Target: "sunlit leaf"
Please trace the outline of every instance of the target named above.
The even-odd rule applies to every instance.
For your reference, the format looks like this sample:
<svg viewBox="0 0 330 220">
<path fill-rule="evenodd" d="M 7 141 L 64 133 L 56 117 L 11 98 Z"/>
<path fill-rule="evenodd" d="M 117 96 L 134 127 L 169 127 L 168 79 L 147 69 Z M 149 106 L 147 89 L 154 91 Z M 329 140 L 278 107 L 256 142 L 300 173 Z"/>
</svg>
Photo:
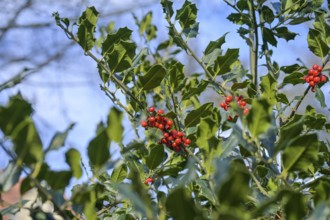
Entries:
<svg viewBox="0 0 330 220">
<path fill-rule="evenodd" d="M 139 79 L 140 82 L 143 89 L 144 90 L 149 90 L 155 88 L 160 85 L 161 81 L 162 81 L 166 74 L 166 69 L 161 65 L 157 64 L 153 66 L 152 66 L 144 76 L 140 76 Z"/>
<path fill-rule="evenodd" d="M 69 165 L 71 168 L 73 174 L 78 180 L 82 175 L 82 169 L 80 164 L 81 162 L 81 156 L 78 150 L 72 148 L 68 150 L 65 155 L 66 157 L 66 161 Z"/>
<path fill-rule="evenodd" d="M 79 19 L 78 25 L 78 33 L 77 33 L 79 41 L 78 42 L 82 48 L 83 48 L 85 52 L 93 48 L 96 38 L 95 40 L 94 34 L 99 13 L 93 6 L 89 7 L 84 11 Z"/>
</svg>

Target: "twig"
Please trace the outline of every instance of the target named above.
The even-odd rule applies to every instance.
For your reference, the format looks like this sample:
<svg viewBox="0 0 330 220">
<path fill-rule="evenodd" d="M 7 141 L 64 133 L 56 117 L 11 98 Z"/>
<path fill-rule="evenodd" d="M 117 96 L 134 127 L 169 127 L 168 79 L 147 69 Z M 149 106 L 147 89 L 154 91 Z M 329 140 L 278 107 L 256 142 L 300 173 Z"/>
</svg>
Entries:
<svg viewBox="0 0 330 220">
<path fill-rule="evenodd" d="M 100 60 L 90 51 L 86 51 L 85 54 L 86 55 L 92 58 L 103 70 L 107 72 L 107 73 L 110 77 L 120 88 L 124 90 L 126 94 L 132 98 L 140 107 L 142 109 L 144 109 L 145 108 L 142 102 L 135 97 L 131 92 L 126 86 L 126 85 L 122 83 L 110 69 Z M 57 22 L 57 25 L 62 28 L 69 38 L 76 42 L 77 44 L 79 41 L 79 39 L 71 32 L 59 22 Z"/>
<path fill-rule="evenodd" d="M 250 69 L 252 77 L 252 80 L 256 90 L 258 93 L 258 53 L 259 41 L 258 30 L 258 26 L 256 18 L 256 13 L 254 7 L 253 0 L 250 0 L 248 3 L 249 8 L 250 16 L 252 19 L 252 25 L 250 28 L 250 37 L 249 37 L 252 43 L 252 45 L 250 47 Z"/>
</svg>

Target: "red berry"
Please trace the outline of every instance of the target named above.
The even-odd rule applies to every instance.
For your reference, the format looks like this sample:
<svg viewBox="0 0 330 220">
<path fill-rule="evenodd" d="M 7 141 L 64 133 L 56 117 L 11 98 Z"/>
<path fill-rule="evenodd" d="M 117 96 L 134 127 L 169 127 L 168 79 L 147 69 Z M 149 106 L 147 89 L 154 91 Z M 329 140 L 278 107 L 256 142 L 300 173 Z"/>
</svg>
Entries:
<svg viewBox="0 0 330 220">
<path fill-rule="evenodd" d="M 183 137 L 184 135 L 184 133 L 180 131 L 177 133 L 178 138 L 179 137 Z"/>
<path fill-rule="evenodd" d="M 224 108 L 228 105 L 224 102 L 222 102 L 221 104 L 220 102 L 220 107 Z"/>
<path fill-rule="evenodd" d="M 316 76 L 318 77 L 314 77 L 314 82 L 316 83 L 320 82 L 320 77 Z"/>
<path fill-rule="evenodd" d="M 312 69 L 317 70 L 318 70 L 319 66 L 316 64 L 315 63 L 312 67 Z"/>
<path fill-rule="evenodd" d="M 180 138 L 176 138 L 178 139 L 175 139 L 175 143 L 178 144 L 180 144 L 182 142 Z"/>
<path fill-rule="evenodd" d="M 154 179 L 149 177 L 149 179 L 148 177 L 145 181 L 145 184 L 148 185 L 149 183 L 153 183 L 154 181 Z"/>
<path fill-rule="evenodd" d="M 166 133 L 163 133 L 164 138 L 168 138 L 169 137 L 169 133 L 165 132 Z"/>
<path fill-rule="evenodd" d="M 320 65 L 317 70 L 320 74 L 322 71 L 322 67 Z"/>
<path fill-rule="evenodd" d="M 248 108 L 244 108 L 243 113 L 245 115 L 249 114 L 250 109 Z"/>
<path fill-rule="evenodd" d="M 143 127 L 147 127 L 148 125 L 149 124 L 145 121 L 141 121 L 141 126 Z"/>
<path fill-rule="evenodd" d="M 309 84 L 312 88 L 313 87 L 315 86 L 315 82 L 314 81 L 310 81 Z"/>
<path fill-rule="evenodd" d="M 232 116 L 228 116 L 227 120 L 230 121 L 234 120 L 233 119 Z"/>
<path fill-rule="evenodd" d="M 155 107 L 153 106 L 152 106 L 148 108 L 148 111 L 152 113 L 153 112 L 155 111 Z"/>
<path fill-rule="evenodd" d="M 159 109 L 157 112 L 158 115 L 163 115 L 164 114 L 164 110 L 163 109 Z"/>
<path fill-rule="evenodd" d="M 322 82 L 326 82 L 327 81 L 327 77 L 325 75 L 321 75 L 320 80 Z"/>
<path fill-rule="evenodd" d="M 240 103 L 241 108 L 242 107 L 245 107 L 247 103 L 245 102 L 247 101 L 242 100 Z"/>
<path fill-rule="evenodd" d="M 177 130 L 172 130 L 171 133 L 173 136 L 177 136 L 178 132 Z"/>
<path fill-rule="evenodd" d="M 187 138 L 186 140 L 185 138 L 184 144 L 189 145 L 191 142 L 191 140 Z"/>
<path fill-rule="evenodd" d="M 316 70 L 313 70 L 313 76 L 318 76 L 319 74 L 320 73 Z"/>
<path fill-rule="evenodd" d="M 309 69 L 308 71 L 308 75 L 313 75 L 314 70 L 313 69 Z"/>
<path fill-rule="evenodd" d="M 225 101 L 228 105 L 232 100 L 232 96 L 230 95 L 225 98 Z"/>
<path fill-rule="evenodd" d="M 172 145 L 173 148 L 177 147 L 177 143 L 175 142 L 173 142 Z"/>
<path fill-rule="evenodd" d="M 150 118 L 149 116 L 149 120 L 148 118 L 149 122 L 155 122 L 155 117 L 151 116 Z"/>
<path fill-rule="evenodd" d="M 158 127 L 160 130 L 164 130 L 164 125 L 163 124 L 159 124 Z"/>
<path fill-rule="evenodd" d="M 167 125 L 172 126 L 173 125 L 173 121 L 172 120 L 168 120 L 167 123 Z"/>
</svg>

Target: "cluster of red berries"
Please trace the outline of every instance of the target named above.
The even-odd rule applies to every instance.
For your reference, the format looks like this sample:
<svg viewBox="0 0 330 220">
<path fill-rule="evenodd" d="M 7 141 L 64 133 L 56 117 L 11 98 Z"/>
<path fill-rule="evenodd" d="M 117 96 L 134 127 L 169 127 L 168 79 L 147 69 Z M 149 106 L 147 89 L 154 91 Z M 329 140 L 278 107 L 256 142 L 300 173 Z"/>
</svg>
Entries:
<svg viewBox="0 0 330 220">
<path fill-rule="evenodd" d="M 144 183 L 147 185 L 149 185 L 149 183 L 153 183 L 155 180 L 152 178 L 150 177 L 146 179 Z"/>
<path fill-rule="evenodd" d="M 189 145 L 190 145 L 191 141 L 190 139 L 184 137 L 184 133 L 181 131 L 174 130 L 176 129 L 171 130 L 173 125 L 173 121 L 164 116 L 164 110 L 160 109 L 156 112 L 155 108 L 152 106 L 148 108 L 148 110 L 150 112 L 150 116 L 148 116 L 147 120 L 145 120 L 141 121 L 141 126 L 147 129 L 148 127 L 152 127 L 160 129 L 163 133 L 163 137 L 159 142 L 160 144 L 164 144 L 169 148 L 177 152 L 182 152 L 183 148 Z"/>
<path fill-rule="evenodd" d="M 242 96 L 239 96 L 235 97 L 236 102 L 243 110 L 243 114 L 246 115 L 249 113 L 250 110 L 247 106 L 246 108 L 247 103 L 244 99 L 244 97 Z M 230 105 L 230 104 L 233 100 L 233 97 L 231 95 L 229 95 L 225 97 L 225 102 L 220 103 L 220 107 L 223 108 L 226 112 L 229 109 Z M 228 119 L 230 122 L 233 118 L 230 116 L 228 116 Z"/>
<path fill-rule="evenodd" d="M 314 64 L 311 69 L 308 70 L 308 75 L 304 76 L 304 81 L 309 84 L 309 85 L 312 89 L 312 92 L 315 92 L 315 87 L 318 83 L 322 83 L 327 81 L 327 77 L 321 73 L 322 71 L 322 67 L 316 64 Z"/>
</svg>

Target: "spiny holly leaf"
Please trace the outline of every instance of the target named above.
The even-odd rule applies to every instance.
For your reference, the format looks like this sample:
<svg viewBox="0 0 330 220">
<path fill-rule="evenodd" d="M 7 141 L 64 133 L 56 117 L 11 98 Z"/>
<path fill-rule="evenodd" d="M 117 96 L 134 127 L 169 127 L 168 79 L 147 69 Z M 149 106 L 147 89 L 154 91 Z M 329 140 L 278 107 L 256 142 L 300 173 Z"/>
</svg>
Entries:
<svg viewBox="0 0 330 220">
<path fill-rule="evenodd" d="M 251 133 L 253 139 L 257 137 L 263 133 L 266 132 L 270 125 L 271 120 L 270 115 L 271 115 L 270 110 L 270 105 L 267 100 L 263 99 L 254 99 L 252 102 L 251 109 L 250 113 L 247 115 L 246 120 L 247 118 L 248 127 Z"/>
<path fill-rule="evenodd" d="M 249 193 L 250 189 L 249 183 L 250 179 L 249 173 L 248 172 L 243 162 L 239 160 L 234 160 L 230 166 L 230 170 L 228 175 L 225 181 L 221 184 L 220 189 L 218 193 L 218 197 L 220 204 L 231 207 L 235 207 L 239 206 L 244 203 Z"/>
<path fill-rule="evenodd" d="M 277 41 L 275 37 L 274 38 L 274 34 L 273 31 L 265 27 L 262 30 L 262 34 L 264 39 L 269 43 L 275 47 L 277 46 Z"/>
<path fill-rule="evenodd" d="M 185 76 L 184 75 L 184 65 L 181 63 L 177 61 L 170 63 L 169 72 L 169 77 L 172 91 L 174 92 L 180 88 L 181 88 L 180 86 Z"/>
<path fill-rule="evenodd" d="M 122 136 L 124 129 L 122 124 L 123 114 L 121 111 L 114 107 L 112 107 L 108 115 L 108 119 L 107 123 L 108 125 L 106 131 L 107 129 L 107 134 L 110 139 L 118 143 L 121 143 L 122 139 Z"/>
<path fill-rule="evenodd" d="M 239 49 L 228 49 L 225 54 L 226 55 L 220 56 L 218 56 L 215 62 L 214 68 L 214 72 L 215 76 L 220 75 L 222 75 L 229 72 L 231 69 L 231 65 L 237 61 L 239 56 Z"/>
<path fill-rule="evenodd" d="M 59 148 L 64 146 L 66 139 L 70 131 L 74 126 L 75 124 L 73 123 L 72 122 L 64 132 L 56 132 L 56 133 L 53 137 L 48 147 L 45 151 L 46 152 L 53 150 L 59 149 Z"/>
<path fill-rule="evenodd" d="M 73 189 L 73 193 L 75 196 L 70 200 L 72 200 L 74 204 L 82 205 L 83 207 L 83 211 L 86 218 L 87 219 L 97 219 L 96 211 L 95 206 L 97 199 L 97 194 L 95 189 L 95 185 L 89 186 L 85 185 L 76 185 L 76 188 Z M 76 192 L 79 190 L 79 193 Z"/>
<path fill-rule="evenodd" d="M 248 80 L 244 80 L 243 82 L 239 82 L 233 83 L 233 86 L 232 84 L 231 88 L 233 91 L 237 91 L 239 89 L 243 89 L 247 87 L 249 85 L 250 85 L 251 82 Z"/>
<path fill-rule="evenodd" d="M 124 71 L 132 66 L 133 59 L 135 55 L 136 45 L 135 43 L 128 41 L 121 41 L 118 43 L 114 44 L 111 51 L 107 53 L 106 59 L 109 67 L 112 73 Z"/>
<path fill-rule="evenodd" d="M 24 121 L 26 117 L 30 117 L 33 111 L 31 104 L 24 100 L 20 94 L 17 95 L 12 97 L 11 97 L 7 106 L 0 106 L 0 127 L 2 131 L 6 136 L 10 136 L 15 128 L 23 121 Z"/>
<path fill-rule="evenodd" d="M 195 95 L 199 95 L 203 92 L 204 92 L 206 88 L 209 83 L 208 81 L 203 80 L 195 87 L 189 87 L 189 90 L 183 93 L 182 100 L 186 100 L 191 98 L 191 97 Z"/>
<path fill-rule="evenodd" d="M 115 183 L 119 183 L 123 181 L 123 180 L 127 178 L 128 172 L 127 165 L 124 163 L 119 166 L 114 168 L 114 170 L 112 172 L 111 177 L 111 181 Z"/>
<path fill-rule="evenodd" d="M 321 34 L 323 40 L 329 45 L 330 43 L 330 27 L 327 23 L 325 17 L 325 13 L 315 13 L 316 16 L 315 21 L 313 24 L 314 28 Z"/>
<path fill-rule="evenodd" d="M 115 44 L 119 43 L 121 41 L 129 41 L 131 37 L 132 31 L 126 27 L 123 28 L 120 28 L 116 33 L 108 34 L 106 38 L 102 44 L 102 55 L 105 56 L 107 52 L 108 54 L 113 49 Z"/>
<path fill-rule="evenodd" d="M 304 117 L 296 114 L 290 122 L 281 127 L 279 136 L 279 140 L 276 147 L 276 152 L 277 152 L 285 148 L 285 147 L 290 145 L 295 138 L 299 137 L 302 131 L 303 131 L 304 121 Z"/>
<path fill-rule="evenodd" d="M 156 145 L 154 144 L 150 146 L 150 153 L 146 158 L 146 164 L 148 168 L 152 170 L 156 168 L 157 168 L 157 166 L 161 164 L 163 160 L 165 154 L 163 145 Z"/>
<path fill-rule="evenodd" d="M 197 22 L 194 24 L 189 28 L 184 29 L 182 32 L 187 38 L 194 38 L 198 35 L 199 27 L 199 23 Z"/>
<path fill-rule="evenodd" d="M 315 92 L 315 97 L 319 102 L 322 108 L 326 108 L 325 97 L 321 89 L 317 86 L 315 86 L 315 90 L 316 94 Z"/>
<path fill-rule="evenodd" d="M 225 38 L 228 33 L 228 32 L 223 35 L 223 36 L 219 38 L 215 41 L 210 41 L 210 42 L 206 48 L 204 52 L 204 54 L 205 56 L 211 53 L 216 49 L 221 49 L 221 47 L 225 42 Z"/>
<path fill-rule="evenodd" d="M 166 208 L 169 212 L 173 219 L 177 220 L 198 219 L 203 219 L 201 211 L 195 206 L 195 203 L 189 192 L 184 188 L 177 188 L 170 192 L 168 197 L 166 201 Z"/>
<path fill-rule="evenodd" d="M 305 216 L 307 212 L 306 201 L 306 200 L 305 196 L 298 192 L 293 192 L 288 195 L 284 196 L 287 197 L 289 197 L 285 202 L 284 208 L 286 216 L 286 219 L 289 220 L 304 219 Z"/>
<path fill-rule="evenodd" d="M 174 13 L 173 8 L 173 2 L 169 0 L 161 0 L 161 4 L 163 8 L 163 12 L 170 18 L 172 17 Z"/>
<path fill-rule="evenodd" d="M 69 183 L 72 177 L 72 171 L 53 171 L 49 170 L 46 172 L 45 179 L 49 185 L 53 190 L 62 190 L 69 185 Z"/>
<path fill-rule="evenodd" d="M 110 146 L 110 139 L 107 133 L 107 131 L 105 127 L 101 124 L 100 124 L 98 130 L 97 128 L 97 133 L 95 137 L 89 142 L 88 149 L 88 154 L 90 161 L 91 164 L 96 171 L 97 171 L 109 160 L 110 156 L 109 150 Z"/>
<path fill-rule="evenodd" d="M 66 161 L 70 167 L 74 176 L 78 179 L 82 176 L 82 169 L 80 165 L 81 161 L 81 156 L 79 152 L 75 149 L 72 148 L 68 150 L 65 155 L 66 159 Z"/>
<path fill-rule="evenodd" d="M 284 86 L 288 84 L 297 85 L 297 84 L 301 84 L 305 81 L 303 81 L 304 73 L 300 72 L 294 72 L 289 75 L 288 75 L 284 78 L 282 86 Z"/>
<path fill-rule="evenodd" d="M 302 136 L 296 139 L 289 145 L 285 148 L 283 155 L 284 172 L 301 171 L 303 171 L 308 172 L 308 169 L 312 163 L 316 161 L 318 157 L 317 155 L 318 153 L 318 139 L 316 134 L 312 134 L 308 135 Z"/>
<path fill-rule="evenodd" d="M 214 192 L 210 188 L 208 180 L 202 179 L 197 179 L 195 182 L 195 184 L 199 187 L 198 194 L 200 197 L 204 197 L 214 205 L 217 203 L 217 199 Z"/>
<path fill-rule="evenodd" d="M 285 39 L 286 41 L 293 40 L 294 40 L 294 39 L 297 35 L 296 33 L 292 32 L 289 31 L 287 27 L 279 27 L 275 29 L 275 34 L 277 37 Z"/>
<path fill-rule="evenodd" d="M 271 106 L 275 105 L 277 101 L 276 99 L 277 87 L 277 82 L 269 73 L 261 78 L 261 82 L 260 85 L 262 93 L 262 97 L 266 99 Z"/>
<path fill-rule="evenodd" d="M 207 103 L 201 106 L 197 109 L 193 110 L 190 112 L 188 114 L 185 119 L 185 125 L 186 129 L 188 127 L 196 126 L 199 122 L 201 118 L 209 115 L 212 114 L 213 104 L 214 103 Z"/>
<path fill-rule="evenodd" d="M 160 85 L 161 82 L 164 78 L 166 74 L 166 69 L 161 65 L 157 64 L 153 66 L 152 66 L 144 76 L 140 76 L 139 79 L 139 81 L 143 90 L 149 90 L 155 88 Z"/>
<path fill-rule="evenodd" d="M 302 67 L 297 64 L 292 64 L 294 65 L 284 66 L 283 66 L 279 69 L 282 71 L 287 74 L 290 74 L 294 72 L 297 72 L 303 68 L 304 67 Z"/>
<path fill-rule="evenodd" d="M 178 20 L 181 26 L 182 30 L 188 29 L 192 27 L 196 22 L 197 14 L 197 8 L 195 4 L 193 4 L 187 0 L 186 0 L 181 9 L 177 10 L 176 16 L 175 19 Z"/>
<path fill-rule="evenodd" d="M 222 150 L 221 144 L 221 140 L 215 137 L 215 135 L 218 130 L 220 125 L 217 121 L 210 117 L 205 117 L 207 118 L 202 118 L 198 126 L 197 125 L 196 140 L 197 138 L 196 143 L 201 151 L 203 156 L 203 159 L 207 173 L 211 174 L 214 168 L 213 163 L 214 158 L 219 156 L 221 154 Z M 221 113 L 217 112 L 219 116 L 219 114 Z"/>
<path fill-rule="evenodd" d="M 308 46 L 311 51 L 317 56 L 323 58 L 329 53 L 329 48 L 325 41 L 323 41 L 327 39 L 323 39 L 321 33 L 318 31 L 314 29 L 310 28 L 309 30 L 308 37 Z"/>
<path fill-rule="evenodd" d="M 94 7 L 89 7 L 84 11 L 79 19 L 78 25 L 79 25 L 78 29 L 78 33 L 77 33 L 79 41 L 78 42 L 84 50 L 85 52 L 93 48 L 95 41 L 95 39 L 94 34 L 99 13 L 97 11 Z"/>
</svg>

